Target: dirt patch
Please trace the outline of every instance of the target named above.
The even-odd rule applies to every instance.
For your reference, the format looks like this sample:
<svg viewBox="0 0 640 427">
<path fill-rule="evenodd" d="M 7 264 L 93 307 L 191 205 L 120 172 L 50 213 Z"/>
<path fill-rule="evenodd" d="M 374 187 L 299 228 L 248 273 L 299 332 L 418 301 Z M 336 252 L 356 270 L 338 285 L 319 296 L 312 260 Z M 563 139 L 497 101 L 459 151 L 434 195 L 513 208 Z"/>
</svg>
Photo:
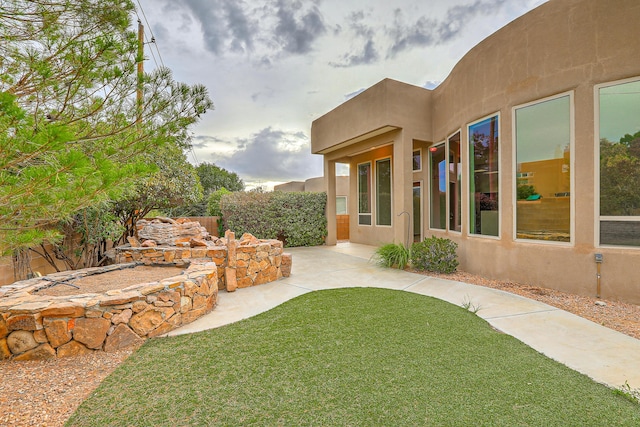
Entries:
<svg viewBox="0 0 640 427">
<path fill-rule="evenodd" d="M 59 296 L 76 295 L 90 293 L 103 293 L 110 290 L 121 289 L 136 284 L 154 282 L 167 278 L 179 275 L 184 271 L 184 268 L 169 266 L 138 266 L 133 268 L 125 268 L 108 272 L 92 275 L 72 280 L 59 282 L 57 285 L 37 291 L 37 295 L 54 296 Z M 65 284 L 65 283 L 73 285 L 79 289 Z"/>
</svg>

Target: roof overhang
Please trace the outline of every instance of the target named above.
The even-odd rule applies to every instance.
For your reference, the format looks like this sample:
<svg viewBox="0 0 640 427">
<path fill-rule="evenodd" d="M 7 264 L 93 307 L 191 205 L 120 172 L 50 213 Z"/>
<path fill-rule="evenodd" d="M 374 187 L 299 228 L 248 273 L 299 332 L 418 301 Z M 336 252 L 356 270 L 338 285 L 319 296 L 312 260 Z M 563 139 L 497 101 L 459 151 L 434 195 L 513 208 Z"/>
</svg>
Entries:
<svg viewBox="0 0 640 427">
<path fill-rule="evenodd" d="M 318 152 L 314 154 L 327 154 L 332 152 L 349 146 L 375 137 L 401 128 L 395 126 L 387 125 L 350 139 L 339 143 Z"/>
</svg>

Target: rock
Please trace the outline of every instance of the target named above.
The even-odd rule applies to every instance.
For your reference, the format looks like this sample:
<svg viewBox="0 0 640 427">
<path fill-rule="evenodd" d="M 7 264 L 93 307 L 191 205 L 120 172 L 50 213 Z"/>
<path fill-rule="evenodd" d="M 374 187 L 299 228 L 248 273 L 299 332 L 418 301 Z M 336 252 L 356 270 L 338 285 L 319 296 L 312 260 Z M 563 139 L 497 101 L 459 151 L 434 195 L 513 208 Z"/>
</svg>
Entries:
<svg viewBox="0 0 640 427">
<path fill-rule="evenodd" d="M 16 356 L 13 360 L 17 361 L 21 361 L 38 360 L 55 358 L 56 354 L 55 350 L 48 344 L 41 344 L 41 345 L 20 355 Z"/>
<path fill-rule="evenodd" d="M 0 317 L 0 339 L 3 338 L 5 338 L 8 334 L 9 332 L 6 323 L 6 322 L 1 314 Z"/>
<path fill-rule="evenodd" d="M 183 313 L 190 311 L 192 308 L 192 299 L 186 296 L 181 298 L 181 305 L 180 312 Z"/>
<path fill-rule="evenodd" d="M 7 338 L 7 345 L 12 354 L 20 354 L 35 348 L 39 345 L 38 344 L 30 331 L 20 330 L 11 333 Z"/>
<path fill-rule="evenodd" d="M 133 313 L 138 313 L 143 311 L 148 307 L 148 303 L 144 301 L 135 301 L 132 305 L 132 309 Z"/>
<path fill-rule="evenodd" d="M 77 341 L 85 345 L 91 349 L 99 349 L 102 345 L 107 335 L 111 323 L 109 320 L 102 318 L 80 318 L 76 320 L 73 332 L 73 338 Z"/>
<path fill-rule="evenodd" d="M 104 348 L 104 351 L 111 352 L 121 349 L 133 346 L 139 346 L 145 341 L 133 331 L 125 324 L 119 324 L 115 329 L 111 335 L 107 337 Z"/>
<path fill-rule="evenodd" d="M 206 247 L 207 245 L 206 241 L 202 239 L 195 238 L 191 238 L 190 241 L 190 247 Z"/>
<path fill-rule="evenodd" d="M 596 300 L 595 305 L 605 307 L 608 305 L 603 301 L 597 301 Z"/>
<path fill-rule="evenodd" d="M 234 292 L 237 288 L 236 268 L 227 267 L 225 269 L 225 278 L 226 288 L 227 292 Z"/>
<path fill-rule="evenodd" d="M 69 357 L 86 354 L 92 353 L 92 351 L 83 345 L 76 341 L 72 341 L 68 343 L 61 346 L 57 349 L 57 356 L 61 358 L 64 357 Z"/>
<path fill-rule="evenodd" d="M 35 315 L 31 314 L 18 314 L 9 317 L 6 321 L 6 326 L 8 331 L 25 330 L 32 331 L 36 330 L 39 326 Z"/>
<path fill-rule="evenodd" d="M 168 316 L 166 316 L 169 309 L 173 313 L 173 308 L 153 307 L 149 307 L 148 309 L 140 313 L 134 315 L 129 322 L 129 325 L 135 333 L 142 337 L 146 336 L 150 332 L 159 326 Z"/>
<path fill-rule="evenodd" d="M 150 240 L 145 240 L 141 245 L 141 247 L 155 247 L 159 245 L 153 240 L 149 239 Z"/>
<path fill-rule="evenodd" d="M 131 247 L 141 247 L 141 244 L 138 239 L 132 236 L 127 236 L 127 240 L 129 243 Z"/>
<path fill-rule="evenodd" d="M 54 348 L 56 348 L 68 342 L 72 339 L 72 334 L 68 327 L 68 322 L 63 319 L 45 319 L 45 327 L 44 329 L 49 342 Z"/>
<path fill-rule="evenodd" d="M 9 359 L 12 355 L 12 354 L 7 344 L 7 340 L 3 338 L 4 339 L 0 339 L 0 360 L 7 359 Z"/>
<path fill-rule="evenodd" d="M 120 313 L 115 315 L 111 318 L 111 322 L 115 325 L 117 325 L 123 323 L 128 323 L 131 318 L 134 312 L 130 309 L 126 309 Z"/>
<path fill-rule="evenodd" d="M 285 277 L 289 277 L 291 273 L 292 265 L 292 254 L 288 253 L 283 253 L 282 256 L 280 268 L 281 268 L 282 276 Z"/>
<path fill-rule="evenodd" d="M 189 247 L 189 242 L 192 238 L 204 240 L 210 235 L 203 226 L 198 222 L 191 221 L 179 222 L 171 220 L 172 222 L 160 221 L 157 219 L 150 222 L 142 220 L 138 221 L 137 225 L 138 231 L 138 236 L 142 239 L 154 240 L 158 245 L 170 245 L 175 246 L 180 242 L 186 242 Z"/>
<path fill-rule="evenodd" d="M 81 317 L 85 315 L 85 308 L 80 304 L 69 302 L 59 302 L 61 303 L 56 303 L 50 306 L 46 309 L 41 312 L 42 318 L 59 317 Z"/>
</svg>

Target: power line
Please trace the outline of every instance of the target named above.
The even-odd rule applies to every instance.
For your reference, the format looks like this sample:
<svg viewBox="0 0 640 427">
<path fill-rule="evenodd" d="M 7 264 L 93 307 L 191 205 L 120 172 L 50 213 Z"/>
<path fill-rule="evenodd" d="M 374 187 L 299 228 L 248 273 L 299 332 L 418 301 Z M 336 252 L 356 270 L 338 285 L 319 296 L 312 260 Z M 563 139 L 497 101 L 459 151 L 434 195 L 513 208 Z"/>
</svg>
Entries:
<svg viewBox="0 0 640 427">
<path fill-rule="evenodd" d="M 145 23 L 146 27 L 149 31 L 151 37 L 147 43 L 154 45 L 161 65 L 164 67 L 165 65 L 162 58 L 157 42 L 145 13 L 139 0 L 137 0 L 137 3 Z M 152 50 L 150 51 L 157 67 L 158 65 Z M 140 18 L 136 9 L 136 14 L 139 20 Z M 145 31 L 145 39 L 146 37 L 146 29 Z"/>
</svg>

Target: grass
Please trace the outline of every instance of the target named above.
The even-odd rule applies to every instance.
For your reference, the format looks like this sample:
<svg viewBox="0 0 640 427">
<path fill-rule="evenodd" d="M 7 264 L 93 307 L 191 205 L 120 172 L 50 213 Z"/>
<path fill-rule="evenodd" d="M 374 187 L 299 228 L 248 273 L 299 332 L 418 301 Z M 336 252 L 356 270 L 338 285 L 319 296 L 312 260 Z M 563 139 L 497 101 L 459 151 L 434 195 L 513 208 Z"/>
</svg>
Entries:
<svg viewBox="0 0 640 427">
<path fill-rule="evenodd" d="M 79 408 L 67 423 L 71 426 L 151 426 L 250 425 L 395 426 L 438 425 L 545 426 L 640 425 L 640 407 L 623 396 L 543 356 L 510 336 L 496 332 L 484 321 L 463 308 L 421 295 L 383 289 L 357 288 L 313 292 L 294 299 L 270 311 L 238 323 L 196 334 L 150 340 L 113 373 Z"/>
</svg>

